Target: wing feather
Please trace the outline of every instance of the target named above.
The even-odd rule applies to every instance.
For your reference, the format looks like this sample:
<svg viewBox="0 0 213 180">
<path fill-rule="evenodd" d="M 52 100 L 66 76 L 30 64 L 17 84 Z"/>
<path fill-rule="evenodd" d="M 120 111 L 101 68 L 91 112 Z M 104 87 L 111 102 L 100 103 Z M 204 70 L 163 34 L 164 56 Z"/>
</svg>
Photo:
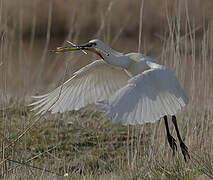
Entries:
<svg viewBox="0 0 213 180">
<path fill-rule="evenodd" d="M 107 100 L 100 102 L 105 105 L 100 109 L 109 112 L 106 115 L 106 117 L 112 118 L 114 114 L 117 114 L 116 118 L 114 118 L 113 123 L 121 122 L 124 124 L 142 124 L 148 122 L 154 122 L 158 120 L 162 117 L 166 115 L 173 115 L 184 106 L 189 102 L 185 94 L 173 72 L 165 67 L 161 66 L 155 66 L 157 67 L 146 71 L 143 73 L 136 76 L 129 80 L 127 85 L 119 90 L 111 97 Z"/>
<path fill-rule="evenodd" d="M 120 68 L 112 66 L 106 63 L 102 60 L 97 60 L 74 73 L 73 77 L 57 88 L 51 92 L 41 96 L 34 96 L 34 98 L 38 100 L 29 105 L 34 106 L 33 110 L 39 110 L 36 114 L 44 113 L 47 111 L 51 111 L 52 113 L 61 112 L 72 110 L 77 110 L 89 104 L 92 104 L 97 102 L 108 98 L 114 94 L 117 90 L 126 85 L 130 78 L 124 70 Z"/>
</svg>

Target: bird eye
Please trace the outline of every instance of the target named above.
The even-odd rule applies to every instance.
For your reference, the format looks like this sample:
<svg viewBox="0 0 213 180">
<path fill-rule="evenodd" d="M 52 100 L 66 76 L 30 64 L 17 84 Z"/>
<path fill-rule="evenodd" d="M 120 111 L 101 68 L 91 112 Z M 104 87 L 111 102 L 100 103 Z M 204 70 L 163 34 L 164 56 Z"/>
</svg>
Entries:
<svg viewBox="0 0 213 180">
<path fill-rule="evenodd" d="M 93 42 L 86 44 L 86 47 L 92 47 L 98 45 L 94 42 Z"/>
</svg>

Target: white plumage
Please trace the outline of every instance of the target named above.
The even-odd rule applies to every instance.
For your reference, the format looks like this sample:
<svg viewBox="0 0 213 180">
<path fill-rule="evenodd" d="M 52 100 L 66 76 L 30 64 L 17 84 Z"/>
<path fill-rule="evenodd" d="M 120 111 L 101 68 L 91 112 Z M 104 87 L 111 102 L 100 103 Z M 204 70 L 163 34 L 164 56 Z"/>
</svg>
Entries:
<svg viewBox="0 0 213 180">
<path fill-rule="evenodd" d="M 57 88 L 53 91 L 45 95 L 41 96 L 33 96 L 41 100 L 30 104 L 35 106 L 32 110 L 40 109 L 36 114 L 44 113 L 47 111 L 51 111 L 52 113 L 69 111 L 74 110 L 78 110 L 86 105 L 95 103 L 95 102 L 107 99 L 115 92 L 122 87 L 126 85 L 129 78 L 126 72 L 122 69 L 108 64 L 102 60 L 97 60 L 82 68 L 78 71 L 74 73 L 73 77 L 68 80 L 63 84 Z"/>
<path fill-rule="evenodd" d="M 72 51 L 76 48 L 94 52 L 103 59 L 97 60 L 74 73 L 70 79 L 50 93 L 42 96 L 36 96 L 39 100 L 31 104 L 35 106 L 33 110 L 40 109 L 36 114 L 44 113 L 47 111 L 51 111 L 52 113 L 69 111 L 72 110 L 77 110 L 89 104 L 98 103 L 104 104 L 100 111 L 108 111 L 106 117 L 110 118 L 115 116 L 113 123 L 121 122 L 126 125 L 129 124 L 142 124 L 148 122 L 154 122 L 162 117 L 166 115 L 173 115 L 189 102 L 185 94 L 173 72 L 167 68 L 161 65 L 155 60 L 138 53 L 132 53 L 124 55 L 116 52 L 107 46 L 100 40 L 92 40 L 86 45 L 67 48 L 61 48 L 56 52 Z"/>
<path fill-rule="evenodd" d="M 172 71 L 167 68 L 160 66 L 153 68 L 151 65 L 151 69 L 145 71 L 129 80 L 127 85 L 120 89 L 112 96 L 108 99 L 102 102 L 105 106 L 101 109 L 105 111 L 111 109 L 107 115 L 108 118 L 116 114 L 114 121 L 116 123 L 121 121 L 124 125 L 133 124 L 142 124 L 148 122 L 154 122 L 162 117 L 166 115 L 174 115 L 182 107 L 188 102 L 187 98 L 184 92 L 180 86 L 177 80 Z"/>
</svg>

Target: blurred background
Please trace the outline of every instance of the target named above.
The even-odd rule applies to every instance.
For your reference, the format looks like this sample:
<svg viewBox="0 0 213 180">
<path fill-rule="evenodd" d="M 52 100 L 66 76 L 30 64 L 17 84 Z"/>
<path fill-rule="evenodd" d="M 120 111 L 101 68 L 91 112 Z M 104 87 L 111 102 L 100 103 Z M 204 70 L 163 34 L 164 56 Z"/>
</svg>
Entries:
<svg viewBox="0 0 213 180">
<path fill-rule="evenodd" d="M 166 176 L 170 179 L 189 179 L 204 173 L 212 178 L 213 140 L 213 24 L 213 0 L 207 0 L 101 0 L 0 0 L 0 128 L 1 148 L 4 152 L 1 158 L 2 162 L 7 157 L 30 163 L 40 167 L 45 167 L 58 172 L 76 172 L 80 176 L 84 170 L 92 174 L 118 173 L 115 179 L 123 174 L 128 174 L 130 178 L 134 174 L 155 179 Z M 180 153 L 174 158 L 167 142 L 163 121 L 158 121 L 157 123 L 131 127 L 112 125 L 98 113 L 81 111 L 52 115 L 48 114 L 44 116 L 40 122 L 33 126 L 35 119 L 32 113 L 26 105 L 33 101 L 31 95 L 40 95 L 52 90 L 72 76 L 73 72 L 97 58 L 90 54 L 86 55 L 80 52 L 57 54 L 50 51 L 59 46 L 67 45 L 66 40 L 79 44 L 87 42 L 92 39 L 100 39 L 113 48 L 123 53 L 134 52 L 140 52 L 156 59 L 162 64 L 170 68 L 175 74 L 189 97 L 189 103 L 181 112 L 177 113 L 178 124 L 185 142 L 191 155 L 191 160 L 188 164 L 184 162 Z M 5 161 L 2 173 L 14 172 L 14 179 L 18 179 L 16 164 Z M 19 176 L 21 180 L 24 172 L 28 180 L 32 170 L 21 166 Z M 23 138 L 13 144 L 20 132 L 24 132 Z M 25 129 L 32 124 L 30 131 L 26 133 Z M 12 143 L 10 148 L 4 146 Z M 49 153 L 49 148 L 55 149 Z M 38 170 L 38 174 L 44 173 Z"/>
<path fill-rule="evenodd" d="M 7 96 L 18 96 L 23 98 L 30 93 L 30 95 L 55 87 L 62 79 L 70 77 L 72 72 L 84 65 L 92 61 L 95 57 L 89 56 L 79 53 L 72 53 L 61 55 L 55 54 L 47 50 L 55 49 L 58 46 L 64 45 L 66 40 L 79 44 L 97 38 L 102 40 L 107 44 L 117 50 L 125 53 L 138 51 L 147 55 L 155 58 L 162 63 L 162 53 L 166 51 L 170 56 L 164 55 L 166 61 L 174 61 L 174 59 L 169 59 L 172 51 L 176 50 L 182 55 L 184 54 L 182 61 L 190 61 L 193 53 L 196 57 L 196 61 L 201 60 L 199 56 L 203 47 L 203 41 L 205 40 L 205 49 L 206 53 L 212 53 L 213 39 L 212 25 L 213 15 L 212 11 L 213 5 L 212 0 L 207 0 L 203 1 L 199 0 L 173 0 L 143 1 L 137 0 L 133 1 L 123 0 L 107 0 L 103 1 L 95 0 L 44 0 L 20 0 L 16 1 L 12 0 L 2 0 L 0 6 L 1 65 L 0 67 L 1 75 L 0 82 L 1 84 L 0 89 L 6 90 Z M 188 62 L 187 68 L 192 70 L 192 65 Z M 170 62 L 164 65 L 170 66 Z M 166 48 L 170 46 L 170 51 Z M 209 63 L 213 59 L 208 59 Z"/>
</svg>

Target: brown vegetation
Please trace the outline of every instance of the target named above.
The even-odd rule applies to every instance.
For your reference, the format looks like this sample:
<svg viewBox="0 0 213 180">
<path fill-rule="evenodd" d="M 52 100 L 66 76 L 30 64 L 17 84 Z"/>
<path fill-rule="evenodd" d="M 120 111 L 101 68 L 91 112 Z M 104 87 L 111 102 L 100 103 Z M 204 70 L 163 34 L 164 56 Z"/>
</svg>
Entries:
<svg viewBox="0 0 213 180">
<path fill-rule="evenodd" d="M 67 172 L 70 178 L 103 179 L 140 179 L 144 178 L 181 179 L 188 179 L 213 177 L 212 161 L 213 157 L 213 102 L 213 42 L 213 5 L 212 0 L 168 0 L 148 1 L 108 0 L 104 1 L 92 0 L 16 0 L 1 0 L 0 5 L 0 104 L 0 109 L 1 177 L 8 179 L 47 178 L 60 177 L 31 167 L 29 165 L 51 170 L 60 174 Z M 71 76 L 72 72 L 91 61 L 91 58 L 82 54 L 72 54 L 58 55 L 48 52 L 48 50 L 60 46 L 67 40 L 78 43 L 82 43 L 95 38 L 101 39 L 114 48 L 123 52 L 138 51 L 153 57 L 174 71 L 190 98 L 190 102 L 184 110 L 177 115 L 181 130 L 192 157 L 191 161 L 185 164 L 179 153 L 173 158 L 165 138 L 165 130 L 161 121 L 155 124 L 147 124 L 143 126 L 129 127 L 118 125 L 111 125 L 110 120 L 103 119 L 101 114 L 84 110 L 57 115 L 47 115 L 39 119 L 37 123 L 33 124 L 36 119 L 26 106 L 32 100 L 30 96 L 38 93 L 42 93 L 54 88 L 64 80 Z M 7 161 L 6 158 L 28 163 L 17 166 L 16 162 Z M 24 134 L 19 139 L 19 134 Z M 23 132 L 29 127 L 29 131 Z"/>
</svg>

